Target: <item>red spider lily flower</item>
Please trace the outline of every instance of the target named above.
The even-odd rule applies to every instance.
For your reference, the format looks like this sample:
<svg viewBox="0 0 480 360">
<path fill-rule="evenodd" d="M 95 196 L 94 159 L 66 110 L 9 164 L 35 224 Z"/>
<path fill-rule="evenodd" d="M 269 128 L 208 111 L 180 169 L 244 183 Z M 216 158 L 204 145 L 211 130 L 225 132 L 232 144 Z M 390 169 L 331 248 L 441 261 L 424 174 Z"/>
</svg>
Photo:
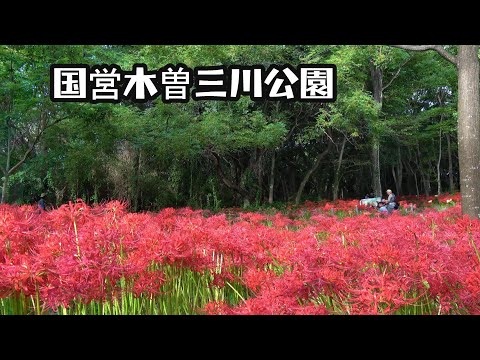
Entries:
<svg viewBox="0 0 480 360">
<path fill-rule="evenodd" d="M 167 208 L 157 213 L 130 214 L 126 210 L 127 204 L 116 201 L 89 207 L 80 200 L 40 215 L 33 206 L 0 205 L 0 297 L 39 294 L 42 308 L 55 310 L 59 306 L 68 306 L 75 302 L 108 301 L 128 291 L 135 296 L 158 296 L 168 276 L 160 269 L 165 266 L 213 275 L 212 286 L 229 288 L 227 283 L 245 286 L 245 300 L 234 306 L 228 303 L 210 303 L 203 308 L 203 312 L 223 314 L 325 314 L 329 313 L 362 314 L 391 314 L 429 298 L 433 303 L 431 313 L 479 313 L 480 263 L 476 252 L 480 246 L 480 222 L 461 215 L 460 196 L 440 195 L 437 202 L 456 201 L 454 205 L 442 211 L 426 206 L 433 197 L 402 197 L 408 206 L 418 206 L 419 211 L 405 216 L 395 213 L 387 218 L 363 208 L 357 215 L 358 200 L 319 201 L 293 207 L 287 213 L 263 214 L 232 209 L 216 215 L 200 210 Z M 324 211 L 332 208 L 348 216 L 341 219 Z"/>
</svg>

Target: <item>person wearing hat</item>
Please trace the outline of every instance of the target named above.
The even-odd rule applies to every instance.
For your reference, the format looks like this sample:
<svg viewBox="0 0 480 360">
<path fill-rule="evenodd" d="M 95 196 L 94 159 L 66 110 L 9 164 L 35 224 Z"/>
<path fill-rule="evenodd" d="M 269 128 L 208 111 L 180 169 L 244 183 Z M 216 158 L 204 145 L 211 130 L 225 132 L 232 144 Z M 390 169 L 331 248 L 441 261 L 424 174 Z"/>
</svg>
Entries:
<svg viewBox="0 0 480 360">
<path fill-rule="evenodd" d="M 44 198 L 46 194 L 44 193 L 43 192 L 40 196 L 40 200 L 38 202 L 38 207 L 43 210 L 45 211 L 46 210 L 46 206 Z"/>
</svg>

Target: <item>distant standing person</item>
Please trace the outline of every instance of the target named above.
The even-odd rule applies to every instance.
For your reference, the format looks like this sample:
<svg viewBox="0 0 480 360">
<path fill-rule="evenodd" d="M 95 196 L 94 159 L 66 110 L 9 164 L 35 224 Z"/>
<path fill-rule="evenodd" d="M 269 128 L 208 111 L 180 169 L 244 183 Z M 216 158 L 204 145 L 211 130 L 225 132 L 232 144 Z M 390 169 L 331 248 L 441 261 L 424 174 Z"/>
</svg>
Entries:
<svg viewBox="0 0 480 360">
<path fill-rule="evenodd" d="M 44 198 L 46 194 L 44 193 L 43 192 L 40 196 L 40 200 L 38 201 L 38 205 L 39 209 L 40 209 L 44 211 L 46 210 L 46 204 Z"/>
</svg>

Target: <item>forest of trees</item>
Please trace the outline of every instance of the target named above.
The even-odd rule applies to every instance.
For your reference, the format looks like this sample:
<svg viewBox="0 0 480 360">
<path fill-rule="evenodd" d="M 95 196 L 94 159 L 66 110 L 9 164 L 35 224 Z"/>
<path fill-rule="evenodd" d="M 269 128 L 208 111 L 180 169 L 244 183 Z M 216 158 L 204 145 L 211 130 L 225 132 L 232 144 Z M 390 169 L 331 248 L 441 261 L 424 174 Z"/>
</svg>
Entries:
<svg viewBox="0 0 480 360">
<path fill-rule="evenodd" d="M 124 46 L 77 45 L 65 46 L 1 46 L 0 51 L 0 174 L 2 182 L 2 203 L 35 203 L 43 191 L 53 207 L 79 197 L 89 204 L 115 198 L 128 201 L 132 211 L 155 210 L 164 207 L 190 206 L 197 208 L 216 208 L 232 206 L 258 206 L 281 202 L 362 197 L 368 192 L 383 196 L 389 187 L 398 195 L 428 195 L 458 191 L 462 184 L 462 194 L 471 194 L 466 213 L 474 216 L 480 214 L 480 209 L 474 186 L 478 177 L 478 95 L 478 46 L 400 46 L 298 45 Z M 158 69 L 170 63 L 183 63 L 190 67 L 216 65 L 326 64 L 336 64 L 338 80 L 337 101 L 332 103 L 257 101 L 242 96 L 239 101 L 192 101 L 182 104 L 164 104 L 160 98 L 142 104 L 125 101 L 118 104 L 54 103 L 49 98 L 50 64 L 116 64 L 129 71 L 134 63 L 145 63 L 149 68 Z M 461 168 L 468 176 L 462 180 L 460 173 Z"/>
</svg>

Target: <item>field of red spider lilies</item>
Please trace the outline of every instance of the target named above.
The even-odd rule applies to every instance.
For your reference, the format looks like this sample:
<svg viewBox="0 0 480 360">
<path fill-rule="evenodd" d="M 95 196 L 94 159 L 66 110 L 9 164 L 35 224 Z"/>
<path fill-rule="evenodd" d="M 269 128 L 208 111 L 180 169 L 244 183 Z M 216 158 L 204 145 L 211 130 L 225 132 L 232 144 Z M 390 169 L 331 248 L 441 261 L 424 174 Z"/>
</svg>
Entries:
<svg viewBox="0 0 480 360">
<path fill-rule="evenodd" d="M 372 209 L 358 207 L 358 200 L 330 202 L 307 202 L 303 206 L 252 212 L 229 209 L 221 213 L 168 208 L 156 213 L 128 213 L 124 204 L 117 201 L 91 207 L 80 201 L 67 204 L 55 210 L 39 213 L 33 206 L 0 205 L 0 314 L 476 314 L 480 312 L 480 221 L 461 216 L 459 195 L 426 198 L 404 197 L 401 209 L 390 215 L 383 215 Z"/>
</svg>

